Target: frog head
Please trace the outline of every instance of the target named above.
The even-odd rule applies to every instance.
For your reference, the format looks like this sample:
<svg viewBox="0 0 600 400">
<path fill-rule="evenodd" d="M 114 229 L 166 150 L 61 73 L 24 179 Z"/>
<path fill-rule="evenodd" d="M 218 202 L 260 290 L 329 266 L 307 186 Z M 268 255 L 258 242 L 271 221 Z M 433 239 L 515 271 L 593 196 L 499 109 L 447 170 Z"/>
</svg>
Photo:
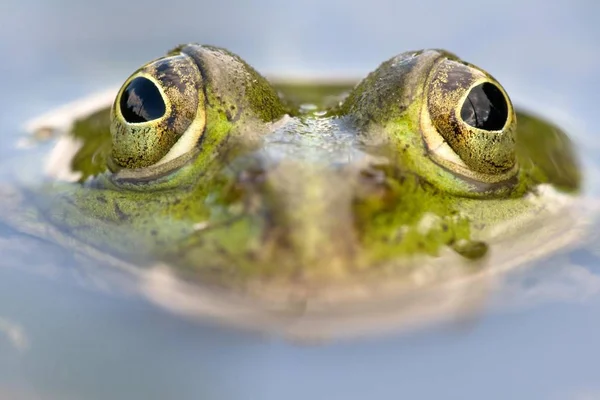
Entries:
<svg viewBox="0 0 600 400">
<path fill-rule="evenodd" d="M 404 53 L 389 60 L 360 82 L 336 108 L 304 114 L 245 62 L 224 49 L 197 45 L 183 45 L 134 72 L 120 88 L 110 112 L 110 146 L 103 146 L 108 166 L 80 185 L 67 185 L 55 190 L 48 218 L 77 238 L 108 253 L 140 263 L 163 262 L 185 278 L 237 288 L 277 288 L 287 294 L 291 285 L 299 290 L 327 286 L 347 287 L 347 283 L 417 273 L 426 259 L 436 258 L 447 250 L 467 261 L 484 258 L 496 227 L 521 216 L 539 214 L 545 205 L 530 201 L 542 184 L 576 192 L 580 181 L 576 158 L 564 133 L 554 129 L 518 129 L 516 113 L 505 90 L 491 75 L 445 51 L 433 50 Z"/>
</svg>

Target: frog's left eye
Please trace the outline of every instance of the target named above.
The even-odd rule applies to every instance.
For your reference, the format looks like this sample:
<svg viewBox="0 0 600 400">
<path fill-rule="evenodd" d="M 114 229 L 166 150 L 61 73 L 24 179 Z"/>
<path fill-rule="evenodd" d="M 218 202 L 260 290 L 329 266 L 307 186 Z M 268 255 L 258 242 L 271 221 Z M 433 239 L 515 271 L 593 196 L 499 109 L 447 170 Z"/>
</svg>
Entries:
<svg viewBox="0 0 600 400">
<path fill-rule="evenodd" d="M 174 159 L 194 148 L 205 128 L 205 100 L 202 88 L 203 80 L 196 63 L 186 54 L 177 54 L 156 60 L 145 65 L 128 78 L 120 90 L 113 105 L 111 114 L 112 156 L 113 167 L 118 168 L 136 169 L 161 164 Z"/>
<path fill-rule="evenodd" d="M 510 99 L 500 84 L 488 74 L 474 66 L 449 59 L 444 59 L 435 66 L 428 82 L 427 102 L 422 111 L 421 122 L 427 148 L 432 159 L 453 173 L 484 183 L 489 184 L 505 181 L 517 173 L 515 136 L 516 126 L 516 119 Z"/>
</svg>

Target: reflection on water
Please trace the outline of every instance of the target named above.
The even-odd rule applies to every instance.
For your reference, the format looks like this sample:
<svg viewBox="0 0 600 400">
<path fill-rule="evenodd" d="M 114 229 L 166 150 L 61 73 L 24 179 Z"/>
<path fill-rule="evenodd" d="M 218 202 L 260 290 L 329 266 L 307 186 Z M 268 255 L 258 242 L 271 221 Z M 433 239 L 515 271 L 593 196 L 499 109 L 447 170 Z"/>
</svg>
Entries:
<svg viewBox="0 0 600 400">
<path fill-rule="evenodd" d="M 596 365 L 600 282 L 598 275 L 597 228 L 594 220 L 578 219 L 575 227 L 569 213 L 543 223 L 535 242 L 515 241 L 510 253 L 535 258 L 566 243 L 589 243 L 544 259 L 539 268 L 514 270 L 501 278 L 482 275 L 483 285 L 466 284 L 453 291 L 434 290 L 420 299 L 439 315 L 419 310 L 394 310 L 404 325 L 413 316 L 433 318 L 468 310 L 459 322 L 419 334 L 305 347 L 193 322 L 146 302 L 145 298 L 184 315 L 206 313 L 206 299 L 199 299 L 159 269 L 139 280 L 133 278 L 119 258 L 110 261 L 116 268 L 106 269 L 95 252 L 65 237 L 57 243 L 43 239 L 54 233 L 33 224 L 20 226 L 26 237 L 0 222 L 0 398 L 114 398 L 115 391 L 125 398 L 244 398 L 319 397 L 339 394 L 347 398 L 389 397 L 390 393 L 418 397 L 459 397 L 596 398 L 600 392 Z M 29 161 L 51 153 L 51 140 L 34 150 L 15 151 L 8 143 L 33 144 L 16 138 L 22 122 L 60 104 L 122 80 L 139 64 L 181 41 L 196 40 L 230 47 L 266 72 L 361 76 L 380 61 L 401 50 L 423 47 L 445 47 L 491 71 L 505 86 L 514 101 L 558 124 L 573 136 L 584 165 L 584 198 L 576 213 L 591 216 L 594 205 L 590 195 L 600 193 L 595 162 L 594 82 L 600 63 L 596 49 L 598 33 L 591 21 L 598 10 L 595 4 L 582 2 L 501 4 L 486 7 L 486 18 L 475 18 L 464 9 L 476 9 L 475 4 L 404 4 L 382 1 L 366 9 L 343 3 L 282 5 L 266 2 L 249 8 L 227 6 L 227 22 L 215 16 L 198 25 L 196 15 L 204 15 L 207 5 L 196 1 L 173 23 L 160 17 L 158 2 L 144 2 L 146 24 L 130 30 L 131 15 L 144 16 L 133 2 L 113 14 L 111 3 L 90 17 L 86 4 L 56 8 L 43 2 L 30 9 L 26 5 L 8 4 L 0 29 L 12 30 L 21 15 L 37 28 L 1 45 L 23 56 L 6 59 L 4 66 L 14 79 L 3 86 L 11 95 L 0 101 L 2 126 L 0 188 L 15 179 L 35 184 L 38 164 Z M 80 180 L 81 174 L 65 174 L 64 162 L 85 148 L 85 142 L 64 140 L 61 156 L 49 160 L 47 173 L 62 180 Z M 286 313 L 277 328 L 281 331 L 321 337 L 313 324 L 298 324 L 295 314 Z M 31 193 L 2 192 L 5 205 L 10 196 L 24 196 L 32 202 Z M 11 207 L 2 207 L 0 220 L 14 220 Z M 271 323 L 251 315 L 244 318 L 262 327 Z M 341 336 L 357 327 L 341 324 Z M 424 30 L 422 15 L 435 20 Z M 398 14 L 414 16 L 398 25 Z M 564 161 L 553 157 L 550 166 L 562 166 Z M 392 326 L 397 323 L 387 314 L 382 320 Z M 293 28 L 287 16 L 300 15 Z M 33 215 L 35 207 L 17 216 Z M 108 20 L 115 22 L 108 32 L 105 26 Z M 429 8 L 440 11 L 436 18 Z"/>
</svg>

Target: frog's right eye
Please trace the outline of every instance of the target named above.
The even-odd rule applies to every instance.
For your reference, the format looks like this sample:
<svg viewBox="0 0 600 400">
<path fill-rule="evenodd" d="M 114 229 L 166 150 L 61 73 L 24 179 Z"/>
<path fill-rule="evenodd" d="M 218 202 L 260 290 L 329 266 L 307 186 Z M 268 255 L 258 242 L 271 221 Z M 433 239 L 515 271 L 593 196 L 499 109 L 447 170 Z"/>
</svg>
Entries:
<svg viewBox="0 0 600 400">
<path fill-rule="evenodd" d="M 510 99 L 498 81 L 481 69 L 470 64 L 444 58 L 431 69 L 427 90 L 427 100 L 421 112 L 421 129 L 428 153 L 432 160 L 456 176 L 480 183 L 482 187 L 505 187 L 508 181 L 512 182 L 519 170 L 516 153 L 516 117 Z"/>
<path fill-rule="evenodd" d="M 164 163 L 186 153 L 195 147 L 205 128 L 205 100 L 202 88 L 203 80 L 197 65 L 190 57 L 184 54 L 177 54 L 156 60 L 147 64 L 130 76 L 119 91 L 112 108 L 111 116 L 112 158 L 114 168 L 138 169 Z"/>
</svg>

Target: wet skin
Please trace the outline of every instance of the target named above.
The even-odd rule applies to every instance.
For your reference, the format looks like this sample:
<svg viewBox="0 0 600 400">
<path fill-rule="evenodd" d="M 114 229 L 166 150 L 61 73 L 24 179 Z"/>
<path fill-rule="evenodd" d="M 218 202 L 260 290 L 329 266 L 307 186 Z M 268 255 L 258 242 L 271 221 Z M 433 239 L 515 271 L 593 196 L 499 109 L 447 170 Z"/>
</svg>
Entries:
<svg viewBox="0 0 600 400">
<path fill-rule="evenodd" d="M 112 106 L 76 123 L 71 134 L 83 143 L 70 166 L 82 176 L 79 183 L 55 183 L 43 189 L 42 218 L 66 234 L 101 251 L 143 266 L 160 262 L 187 280 L 262 296 L 268 290 L 278 293 L 314 293 L 349 287 L 359 282 L 411 276 L 428 260 L 452 260 L 467 271 L 486 257 L 492 244 L 520 231 L 546 209 L 547 193 L 577 193 L 581 179 L 571 144 L 562 131 L 516 112 L 502 86 L 486 72 L 442 50 L 428 50 L 403 53 L 387 61 L 348 92 L 338 93 L 334 100 L 317 95 L 317 108 L 301 107 L 294 95 L 302 90 L 283 86 L 275 88 L 239 57 L 221 48 L 186 44 L 139 69 L 124 82 Z"/>
</svg>

